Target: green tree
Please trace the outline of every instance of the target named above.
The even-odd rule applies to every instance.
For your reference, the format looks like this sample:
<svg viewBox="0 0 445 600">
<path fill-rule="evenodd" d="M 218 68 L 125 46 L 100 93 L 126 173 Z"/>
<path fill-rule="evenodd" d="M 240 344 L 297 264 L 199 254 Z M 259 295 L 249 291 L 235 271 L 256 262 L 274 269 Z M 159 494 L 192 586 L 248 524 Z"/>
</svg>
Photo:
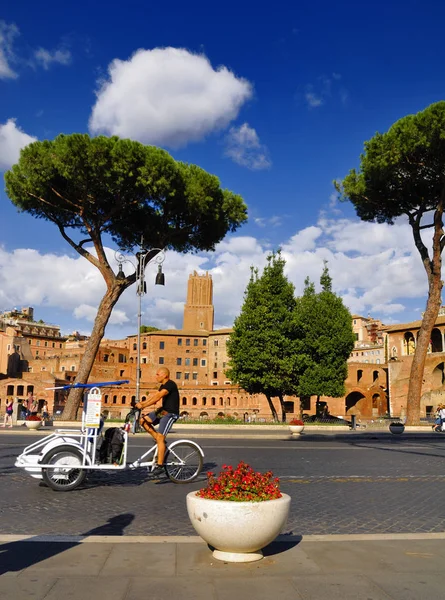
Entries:
<svg viewBox="0 0 445 600">
<path fill-rule="evenodd" d="M 343 198 L 352 202 L 361 220 L 392 224 L 397 217 L 406 216 L 411 227 L 415 244 L 421 258 L 428 279 L 428 297 L 411 368 L 407 402 L 407 424 L 415 424 L 420 419 L 420 402 L 425 361 L 428 347 L 441 304 L 441 292 L 443 284 L 441 277 L 442 253 L 445 242 L 443 227 L 443 216 L 445 193 L 445 102 L 441 101 L 414 115 L 407 116 L 399 120 L 384 134 L 377 133 L 373 138 L 365 143 L 365 150 L 361 157 L 359 170 L 352 169 L 344 180 L 335 185 Z M 433 232 L 428 244 L 420 233 L 429 227 Z"/>
<path fill-rule="evenodd" d="M 103 244 L 110 239 L 122 250 L 132 251 L 143 237 L 152 248 L 167 248 L 182 252 L 197 250 L 210 250 L 230 231 L 235 231 L 246 219 L 246 206 L 240 196 L 221 188 L 217 177 L 194 165 L 177 162 L 164 150 L 129 140 L 102 136 L 91 138 L 86 134 L 58 135 L 53 141 L 40 141 L 32 143 L 21 151 L 20 159 L 5 176 L 7 194 L 19 210 L 54 223 L 67 243 L 99 270 L 106 284 L 106 291 L 100 303 L 89 341 L 80 364 L 76 382 L 87 382 L 101 340 L 113 308 L 124 290 L 135 282 L 135 274 L 118 278 L 110 266 Z M 81 398 L 81 390 L 71 390 L 65 410 L 66 418 L 75 418 Z M 147 261 L 157 255 L 154 251 L 146 254 Z"/>
<path fill-rule="evenodd" d="M 158 331 L 160 329 L 153 326 L 141 325 L 140 330 L 141 333 L 146 333 Z"/>
<path fill-rule="evenodd" d="M 284 408 L 284 395 L 295 393 L 298 357 L 294 352 L 293 342 L 294 334 L 294 315 L 295 304 L 294 287 L 287 279 L 284 274 L 285 261 L 279 253 L 272 253 L 267 259 L 267 264 L 260 278 L 257 270 L 252 268 L 251 277 L 245 292 L 244 301 L 240 315 L 236 318 L 231 336 L 227 345 L 227 349 L 230 360 L 227 375 L 230 379 L 238 384 L 249 393 L 263 393 L 266 397 L 274 420 L 278 420 L 278 415 L 272 401 L 273 397 L 279 397 L 282 413 L 282 421 L 287 420 Z"/>
<path fill-rule="evenodd" d="M 299 378 L 298 385 L 298 395 L 303 396 L 317 396 L 342 397 L 345 393 L 344 383 L 347 376 L 347 361 L 354 346 L 354 336 L 352 326 L 352 317 L 341 298 L 332 291 L 332 281 L 326 262 L 320 280 L 321 292 L 317 294 L 313 283 L 307 278 L 305 282 L 305 288 L 302 297 L 298 298 L 295 311 L 299 352 L 305 355 L 304 363 L 305 367 Z"/>
</svg>

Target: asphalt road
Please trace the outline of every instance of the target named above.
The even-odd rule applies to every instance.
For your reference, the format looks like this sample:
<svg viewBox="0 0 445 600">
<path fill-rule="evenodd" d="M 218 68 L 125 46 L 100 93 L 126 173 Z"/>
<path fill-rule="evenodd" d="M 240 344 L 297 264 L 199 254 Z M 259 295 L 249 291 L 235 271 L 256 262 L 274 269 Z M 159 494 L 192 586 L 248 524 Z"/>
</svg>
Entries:
<svg viewBox="0 0 445 600">
<path fill-rule="evenodd" d="M 368 440 L 352 437 L 347 441 L 323 440 L 311 441 L 307 438 L 283 440 L 201 438 L 197 440 L 205 451 L 205 465 L 201 479 L 186 485 L 175 485 L 165 478 L 152 480 L 145 470 L 90 474 L 82 488 L 66 493 L 56 493 L 12 465 L 23 447 L 38 438 L 34 436 L 2 432 L 0 439 L 0 533 L 72 535 L 92 534 L 127 535 L 195 535 L 186 514 L 185 497 L 188 492 L 204 486 L 206 470 L 219 470 L 222 464 L 235 464 L 242 459 L 258 470 L 272 470 L 281 480 L 281 489 L 292 496 L 292 504 L 286 532 L 293 534 L 443 532 L 445 528 L 445 436 L 435 436 L 430 439 L 410 440 L 395 437 L 388 440 Z M 149 442 L 145 435 L 130 438 L 129 460 L 133 460 L 145 450 Z"/>
</svg>

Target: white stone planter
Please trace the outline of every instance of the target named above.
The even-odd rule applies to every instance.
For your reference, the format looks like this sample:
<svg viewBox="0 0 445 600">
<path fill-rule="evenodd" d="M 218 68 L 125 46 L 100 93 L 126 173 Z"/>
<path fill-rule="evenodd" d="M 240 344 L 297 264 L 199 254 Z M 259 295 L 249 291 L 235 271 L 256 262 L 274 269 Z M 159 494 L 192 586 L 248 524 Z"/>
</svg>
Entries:
<svg viewBox="0 0 445 600">
<path fill-rule="evenodd" d="M 389 429 L 392 434 L 400 434 L 404 432 L 405 426 L 401 423 L 399 424 L 390 424 Z"/>
<path fill-rule="evenodd" d="M 289 513 L 291 497 L 284 493 L 281 498 L 260 502 L 239 502 L 219 500 L 212 500 L 196 496 L 196 492 L 190 492 L 187 496 L 187 509 L 190 520 L 195 530 L 208 544 L 214 548 L 213 557 L 228 562 L 250 562 L 260 560 L 263 556 L 261 549 L 273 541 L 282 530 L 286 522 Z"/>
<path fill-rule="evenodd" d="M 304 429 L 304 425 L 289 425 L 289 428 L 293 436 L 294 435 L 300 435 L 301 433 Z"/>
<path fill-rule="evenodd" d="M 31 430 L 36 430 L 40 428 L 42 423 L 41 422 L 40 420 L 36 421 L 25 421 L 26 425 L 27 428 Z"/>
</svg>

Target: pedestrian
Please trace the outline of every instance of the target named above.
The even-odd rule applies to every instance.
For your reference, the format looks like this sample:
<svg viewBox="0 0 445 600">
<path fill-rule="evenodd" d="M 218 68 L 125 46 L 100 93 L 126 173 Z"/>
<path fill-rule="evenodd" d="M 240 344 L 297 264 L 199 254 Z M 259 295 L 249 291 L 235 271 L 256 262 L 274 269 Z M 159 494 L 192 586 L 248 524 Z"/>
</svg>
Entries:
<svg viewBox="0 0 445 600">
<path fill-rule="evenodd" d="M 132 431 L 133 435 L 134 435 L 140 431 L 140 426 L 139 421 L 141 413 L 141 411 L 140 410 L 136 408 L 136 400 L 132 398 L 131 403 L 132 411 Z"/>
<path fill-rule="evenodd" d="M 28 415 L 28 400 L 26 399 L 24 399 L 21 404 L 20 406 L 21 414 L 21 418 L 22 420 L 26 420 L 26 418 Z"/>
<path fill-rule="evenodd" d="M 13 427 L 12 421 L 13 407 L 13 398 L 11 397 L 6 399 L 6 407 L 5 411 L 4 422 L 2 426 L 0 427 L 5 428 L 9 421 L 9 428 Z"/>
<path fill-rule="evenodd" d="M 34 396 L 32 394 L 30 400 L 28 400 L 28 408 L 29 414 L 33 415 L 37 415 L 38 409 L 38 403 Z M 31 404 L 30 402 L 31 400 Z"/>
<path fill-rule="evenodd" d="M 42 407 L 42 419 L 45 421 L 49 420 L 49 411 L 48 404 L 46 400 L 44 400 Z"/>
<path fill-rule="evenodd" d="M 443 404 L 440 405 L 439 415 L 441 422 L 440 430 L 442 431 L 444 430 L 445 416 L 445 405 Z"/>
</svg>

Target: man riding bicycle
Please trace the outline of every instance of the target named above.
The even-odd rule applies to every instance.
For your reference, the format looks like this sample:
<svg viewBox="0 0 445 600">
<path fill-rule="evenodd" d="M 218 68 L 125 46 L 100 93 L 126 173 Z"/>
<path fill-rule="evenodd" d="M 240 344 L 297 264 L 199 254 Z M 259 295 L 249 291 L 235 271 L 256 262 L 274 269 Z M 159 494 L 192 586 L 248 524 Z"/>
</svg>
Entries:
<svg viewBox="0 0 445 600">
<path fill-rule="evenodd" d="M 141 423 L 142 427 L 153 437 L 156 442 L 158 450 L 157 461 L 157 466 L 153 473 L 158 474 L 165 469 L 163 465 L 166 447 L 165 442 L 165 437 L 172 425 L 179 418 L 179 393 L 176 383 L 170 379 L 170 373 L 168 368 L 164 367 L 160 367 L 156 373 L 156 381 L 161 384 L 158 391 L 151 395 L 146 401 L 136 403 L 136 409 L 142 409 L 151 406 L 162 400 L 162 406 L 151 412 L 142 416 Z M 159 424 L 157 432 L 153 427 Z"/>
</svg>

